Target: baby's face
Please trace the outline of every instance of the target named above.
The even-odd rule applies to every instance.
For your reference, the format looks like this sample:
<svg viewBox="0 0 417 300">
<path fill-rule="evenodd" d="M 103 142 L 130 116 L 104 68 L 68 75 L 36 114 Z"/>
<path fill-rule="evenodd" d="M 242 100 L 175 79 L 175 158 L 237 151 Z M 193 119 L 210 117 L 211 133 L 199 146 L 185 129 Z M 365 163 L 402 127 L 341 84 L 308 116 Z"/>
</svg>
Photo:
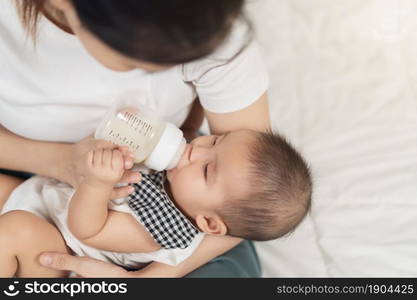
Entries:
<svg viewBox="0 0 417 300">
<path fill-rule="evenodd" d="M 167 178 L 170 184 L 170 189 L 176 204 L 181 210 L 194 219 L 200 214 L 207 216 L 213 215 L 214 210 L 221 207 L 224 202 L 231 198 L 243 196 L 247 191 L 249 182 L 246 175 L 250 167 L 248 159 L 248 146 L 253 140 L 253 132 L 249 130 L 239 130 L 220 135 L 202 136 L 195 139 L 188 145 L 177 167 L 167 172 Z"/>
</svg>

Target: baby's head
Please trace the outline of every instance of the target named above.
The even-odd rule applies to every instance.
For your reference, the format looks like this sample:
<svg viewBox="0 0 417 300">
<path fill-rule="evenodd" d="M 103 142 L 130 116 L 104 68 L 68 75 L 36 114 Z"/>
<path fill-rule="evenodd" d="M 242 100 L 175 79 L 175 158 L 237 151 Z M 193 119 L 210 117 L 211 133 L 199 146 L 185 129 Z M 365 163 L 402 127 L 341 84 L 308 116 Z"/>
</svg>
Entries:
<svg viewBox="0 0 417 300">
<path fill-rule="evenodd" d="M 250 130 L 238 130 L 219 136 L 214 135 L 198 137 L 188 145 L 177 167 L 167 172 L 167 178 L 169 182 L 169 191 L 175 203 L 203 232 L 220 235 L 229 235 L 254 240 L 268 240 L 278 238 L 293 230 L 301 221 L 309 210 L 311 198 L 312 188 L 310 173 L 306 164 L 300 155 L 280 136 L 271 132 L 263 133 Z"/>
</svg>

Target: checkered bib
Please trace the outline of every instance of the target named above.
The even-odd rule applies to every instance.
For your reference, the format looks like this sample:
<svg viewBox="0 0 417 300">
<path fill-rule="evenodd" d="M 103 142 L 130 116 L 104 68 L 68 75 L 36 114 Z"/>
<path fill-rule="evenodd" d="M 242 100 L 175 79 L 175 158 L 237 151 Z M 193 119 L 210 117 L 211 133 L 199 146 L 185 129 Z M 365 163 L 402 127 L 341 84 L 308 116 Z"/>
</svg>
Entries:
<svg viewBox="0 0 417 300">
<path fill-rule="evenodd" d="M 163 183 L 165 178 L 164 172 L 157 172 L 153 174 L 142 174 L 142 179 L 140 183 L 133 185 L 135 191 L 128 198 L 128 205 L 133 210 L 134 214 L 138 220 L 147 230 L 158 244 L 164 249 L 187 248 L 198 233 L 196 227 L 177 209 L 172 201 L 168 196 L 163 187 Z"/>
</svg>

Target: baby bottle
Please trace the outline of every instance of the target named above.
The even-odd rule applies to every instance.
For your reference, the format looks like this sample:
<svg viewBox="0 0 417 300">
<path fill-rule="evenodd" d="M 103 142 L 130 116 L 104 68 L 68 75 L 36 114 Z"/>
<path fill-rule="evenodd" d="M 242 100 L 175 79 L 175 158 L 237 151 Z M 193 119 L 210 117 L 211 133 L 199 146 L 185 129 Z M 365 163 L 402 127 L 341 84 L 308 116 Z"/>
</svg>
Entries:
<svg viewBox="0 0 417 300">
<path fill-rule="evenodd" d="M 148 108 L 139 104 L 134 100 L 126 100 L 117 101 L 106 114 L 95 131 L 95 138 L 109 141 L 122 146 L 127 146 L 134 155 L 134 163 L 142 163 L 149 168 L 158 171 L 174 168 L 178 163 L 186 147 L 186 143 L 181 130 L 171 123 L 163 121 L 157 114 Z"/>
</svg>

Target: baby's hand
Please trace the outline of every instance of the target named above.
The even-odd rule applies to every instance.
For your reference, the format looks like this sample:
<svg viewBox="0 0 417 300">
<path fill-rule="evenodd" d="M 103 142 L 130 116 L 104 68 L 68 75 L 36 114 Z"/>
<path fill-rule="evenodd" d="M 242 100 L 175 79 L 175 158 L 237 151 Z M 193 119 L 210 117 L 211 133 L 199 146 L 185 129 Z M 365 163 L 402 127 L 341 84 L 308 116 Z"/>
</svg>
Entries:
<svg viewBox="0 0 417 300">
<path fill-rule="evenodd" d="M 86 158 L 86 167 L 85 178 L 86 182 L 93 185 L 100 186 L 114 187 L 114 185 L 120 181 L 124 172 L 124 161 L 122 153 L 117 149 L 95 149 L 88 152 Z"/>
</svg>

